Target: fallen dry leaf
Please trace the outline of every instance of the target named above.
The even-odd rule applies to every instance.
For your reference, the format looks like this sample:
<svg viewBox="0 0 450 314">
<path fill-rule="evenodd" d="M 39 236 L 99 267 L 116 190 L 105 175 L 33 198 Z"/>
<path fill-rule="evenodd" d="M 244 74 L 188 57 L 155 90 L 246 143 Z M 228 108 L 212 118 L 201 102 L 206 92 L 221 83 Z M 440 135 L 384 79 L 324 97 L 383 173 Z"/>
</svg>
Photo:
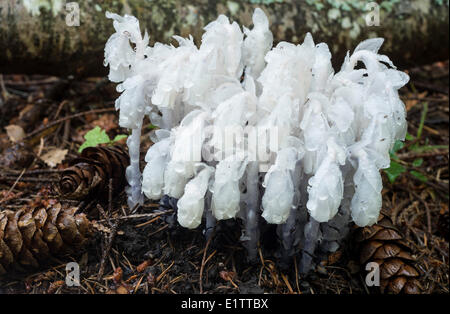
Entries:
<svg viewBox="0 0 450 314">
<path fill-rule="evenodd" d="M 123 271 L 121 267 L 117 267 L 114 271 L 113 275 L 113 279 L 116 284 L 122 281 L 123 273 Z"/>
<path fill-rule="evenodd" d="M 23 128 L 18 125 L 11 124 L 11 125 L 6 126 L 5 129 L 10 140 L 15 143 L 21 141 L 25 136 L 25 132 L 23 129 Z"/>
<path fill-rule="evenodd" d="M 53 167 L 54 167 L 59 164 L 63 161 L 68 151 L 67 149 L 63 149 L 55 148 L 42 155 L 41 158 L 48 166 Z"/>
<path fill-rule="evenodd" d="M 147 260 L 145 261 L 139 265 L 137 267 L 137 271 L 140 273 L 144 271 L 151 263 L 149 260 Z"/>
<path fill-rule="evenodd" d="M 328 265 L 333 265 L 340 261 L 341 257 L 342 259 L 343 251 L 341 250 L 339 250 L 333 253 L 329 254 L 328 259 Z"/>
<path fill-rule="evenodd" d="M 106 113 L 108 114 L 103 114 L 99 119 L 92 121 L 91 125 L 92 124 L 95 128 L 95 126 L 99 126 L 99 127 L 107 132 L 111 130 L 115 129 L 118 127 L 116 114 L 110 114 Z"/>
<path fill-rule="evenodd" d="M 408 111 L 413 107 L 420 102 L 423 102 L 423 99 L 427 96 L 428 92 L 427 91 L 423 91 L 425 92 L 417 94 L 411 93 L 407 96 L 410 98 L 406 98 L 405 101 L 405 106 L 407 111 Z"/>
<path fill-rule="evenodd" d="M 119 294 L 129 294 L 129 290 L 124 286 L 123 285 L 119 286 L 116 290 L 116 293 Z"/>
<path fill-rule="evenodd" d="M 60 280 L 58 281 L 52 282 L 49 287 L 47 291 L 48 294 L 54 294 L 57 290 L 58 288 L 62 287 L 65 283 L 65 281 Z"/>
<path fill-rule="evenodd" d="M 226 281 L 230 281 L 234 278 L 236 274 L 234 272 L 230 271 L 224 271 L 226 270 L 222 271 L 219 274 L 222 279 Z"/>
<path fill-rule="evenodd" d="M 93 220 L 91 223 L 92 227 L 97 230 L 105 233 L 111 233 L 111 229 L 107 227 L 102 224 L 97 222 L 98 221 Z"/>
</svg>

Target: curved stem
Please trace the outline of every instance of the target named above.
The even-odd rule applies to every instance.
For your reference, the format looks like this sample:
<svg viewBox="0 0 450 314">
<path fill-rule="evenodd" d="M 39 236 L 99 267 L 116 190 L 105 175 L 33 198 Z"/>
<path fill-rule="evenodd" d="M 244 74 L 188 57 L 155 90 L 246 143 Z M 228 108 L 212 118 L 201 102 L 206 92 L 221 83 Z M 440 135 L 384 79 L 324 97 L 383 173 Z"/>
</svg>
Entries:
<svg viewBox="0 0 450 314">
<path fill-rule="evenodd" d="M 140 144 L 141 128 L 137 128 L 132 130 L 132 134 L 128 137 L 127 143 L 129 150 L 130 160 L 130 164 L 126 170 L 126 175 L 129 185 L 130 185 L 127 190 L 128 200 L 128 205 L 130 209 L 134 208 L 138 204 L 143 204 L 143 195 L 141 189 L 141 179 L 142 175 L 140 171 L 139 163 L 140 155 Z"/>
</svg>

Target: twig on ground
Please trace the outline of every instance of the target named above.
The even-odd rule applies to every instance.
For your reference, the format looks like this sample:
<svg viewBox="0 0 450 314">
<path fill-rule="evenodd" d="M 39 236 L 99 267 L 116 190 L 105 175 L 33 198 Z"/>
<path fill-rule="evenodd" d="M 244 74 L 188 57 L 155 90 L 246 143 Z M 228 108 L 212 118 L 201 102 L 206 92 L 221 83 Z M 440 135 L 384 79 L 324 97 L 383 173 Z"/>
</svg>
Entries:
<svg viewBox="0 0 450 314">
<path fill-rule="evenodd" d="M 102 113 L 115 111 L 115 108 L 103 108 L 101 109 L 95 109 L 88 111 L 83 112 L 67 116 L 51 122 L 44 126 L 40 128 L 29 133 L 23 140 L 24 141 L 30 139 L 41 132 L 58 124 L 67 120 L 68 120 L 86 115 L 96 113 Z"/>
<path fill-rule="evenodd" d="M 206 254 L 211 241 L 214 236 L 215 232 L 215 227 L 212 234 L 212 235 L 208 240 L 204 249 L 201 266 L 200 268 L 199 279 L 199 284 L 200 294 L 203 294 L 203 271 L 207 261 L 206 258 Z"/>
</svg>

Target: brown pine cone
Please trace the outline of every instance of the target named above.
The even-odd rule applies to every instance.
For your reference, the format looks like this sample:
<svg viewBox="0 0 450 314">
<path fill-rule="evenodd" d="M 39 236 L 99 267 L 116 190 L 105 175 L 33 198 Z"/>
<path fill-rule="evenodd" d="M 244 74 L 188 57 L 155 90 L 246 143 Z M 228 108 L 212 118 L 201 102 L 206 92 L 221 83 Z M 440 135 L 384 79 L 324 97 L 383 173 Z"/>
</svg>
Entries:
<svg viewBox="0 0 450 314">
<path fill-rule="evenodd" d="M 112 179 L 113 193 L 119 193 L 124 189 L 126 182 L 125 170 L 129 163 L 129 157 L 127 152 L 122 146 L 110 146 L 108 147 L 89 147 L 84 149 L 80 157 L 75 159 L 71 162 L 69 167 L 62 172 L 59 183 L 57 184 L 56 188 L 60 195 L 65 198 L 79 200 L 94 196 L 98 198 L 107 199 L 109 191 L 109 180 Z"/>
<path fill-rule="evenodd" d="M 55 200 L 51 200 L 46 202 L 42 202 L 37 206 L 30 206 L 16 211 L 6 210 L 0 212 L 0 275 L 1 275 L 12 269 L 24 271 L 22 270 L 37 268 L 48 263 L 51 257 L 59 256 L 73 252 L 83 246 L 86 242 L 91 233 L 91 227 L 89 222 L 84 214 L 75 214 L 77 207 L 63 206 Z"/>
<path fill-rule="evenodd" d="M 375 262 L 379 265 L 380 275 L 380 288 L 382 293 L 386 293 L 397 294 L 401 293 L 406 294 L 416 294 L 420 293 L 420 285 L 416 278 L 420 275 L 417 269 L 413 266 L 415 259 L 411 256 L 409 247 L 403 240 L 403 236 L 399 230 L 394 226 L 390 218 L 381 213 L 376 225 L 356 229 L 355 240 L 359 243 L 360 262 L 363 266 L 370 262 Z"/>
</svg>

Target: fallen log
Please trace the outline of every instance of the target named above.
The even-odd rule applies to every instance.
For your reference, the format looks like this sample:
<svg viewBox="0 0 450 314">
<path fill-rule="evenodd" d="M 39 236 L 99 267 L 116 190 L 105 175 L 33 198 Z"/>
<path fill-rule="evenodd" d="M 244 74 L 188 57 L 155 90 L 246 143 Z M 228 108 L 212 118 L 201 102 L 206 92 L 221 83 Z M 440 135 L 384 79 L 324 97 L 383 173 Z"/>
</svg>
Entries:
<svg viewBox="0 0 450 314">
<path fill-rule="evenodd" d="M 140 0 L 105 0 L 101 1 L 79 0 L 65 4 L 63 0 L 1 0 L 0 5 L 0 73 L 42 73 L 60 75 L 103 75 L 107 72 L 102 63 L 105 42 L 113 31 L 112 22 L 105 17 L 106 10 L 121 14 L 132 14 L 141 20 L 141 29 L 147 28 L 152 42 L 173 42 L 171 36 L 178 34 L 185 36 L 192 34 L 197 41 L 201 38 L 204 26 L 221 14 L 225 14 L 242 25 L 251 25 L 251 16 L 255 7 L 261 7 L 268 15 L 275 42 L 284 40 L 296 43 L 302 42 L 306 32 L 311 32 L 316 42 L 324 41 L 330 46 L 336 63 L 340 65 L 347 50 L 352 50 L 360 41 L 370 37 L 383 37 L 387 39 L 382 49 L 400 67 L 427 63 L 448 58 L 449 37 L 448 33 L 449 21 L 448 0 L 389 0 L 373 2 L 358 0 L 345 1 L 337 0 L 214 0 L 160 0 L 156 1 Z"/>
</svg>

